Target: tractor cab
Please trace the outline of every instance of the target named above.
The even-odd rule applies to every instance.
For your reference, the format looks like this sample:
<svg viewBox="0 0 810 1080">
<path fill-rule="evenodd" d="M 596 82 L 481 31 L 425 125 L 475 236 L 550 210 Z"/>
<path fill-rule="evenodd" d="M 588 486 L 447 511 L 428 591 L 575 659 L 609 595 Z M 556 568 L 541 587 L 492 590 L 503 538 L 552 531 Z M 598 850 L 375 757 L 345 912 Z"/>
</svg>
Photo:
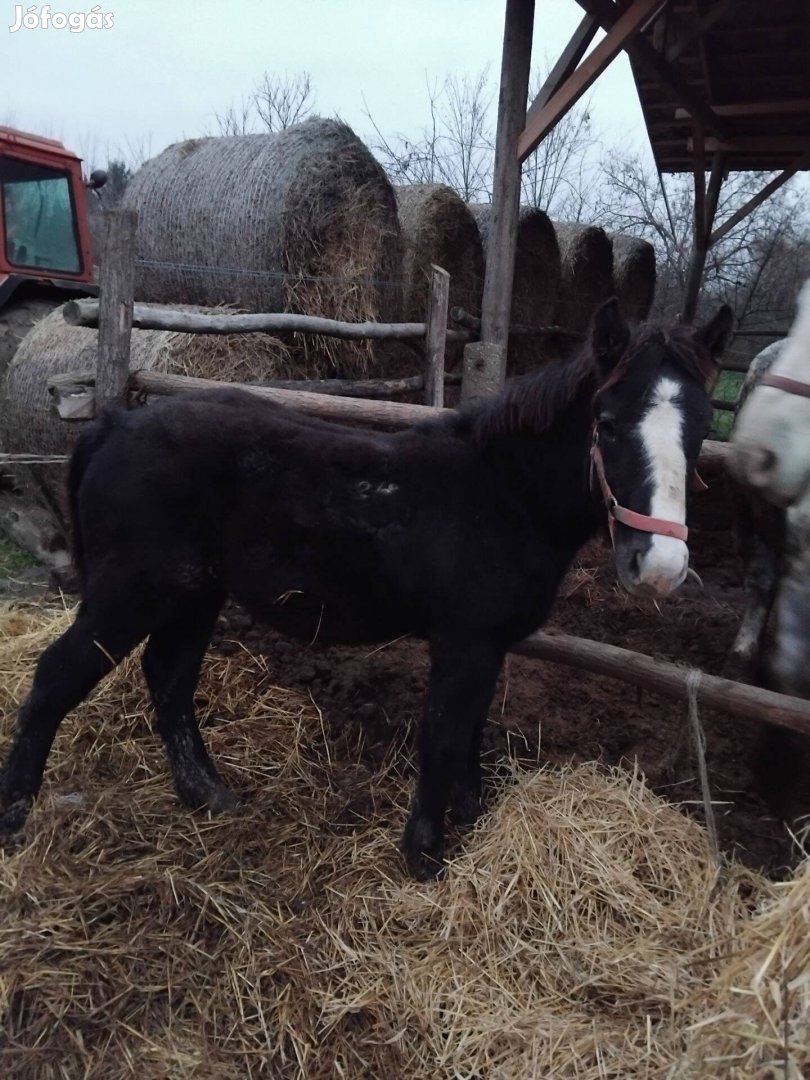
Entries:
<svg viewBox="0 0 810 1080">
<path fill-rule="evenodd" d="M 23 284 L 85 294 L 92 292 L 93 270 L 86 189 L 100 187 L 107 176 L 102 172 L 94 173 L 89 182 L 83 180 L 80 159 L 57 141 L 0 126 L 0 308 Z"/>
</svg>

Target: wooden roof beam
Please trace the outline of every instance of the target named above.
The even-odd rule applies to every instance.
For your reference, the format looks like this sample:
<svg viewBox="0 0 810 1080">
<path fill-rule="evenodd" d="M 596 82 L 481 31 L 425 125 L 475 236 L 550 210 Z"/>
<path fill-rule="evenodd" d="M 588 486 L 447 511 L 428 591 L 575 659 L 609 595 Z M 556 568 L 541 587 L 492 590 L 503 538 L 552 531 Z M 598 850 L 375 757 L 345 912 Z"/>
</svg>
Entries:
<svg viewBox="0 0 810 1080">
<path fill-rule="evenodd" d="M 652 77 L 665 86 L 682 105 L 687 108 L 694 119 L 699 121 L 708 129 L 721 136 L 727 134 L 727 126 L 698 92 L 694 91 L 673 65 L 644 38 L 638 35 L 626 48 L 631 59 L 646 70 Z M 609 30 L 616 24 L 621 14 L 613 0 L 577 0 L 581 7 L 587 12 L 596 16 L 604 28 Z"/>
<path fill-rule="evenodd" d="M 648 24 L 666 4 L 667 0 L 633 0 L 631 7 L 621 15 L 609 29 L 605 37 L 571 74 L 546 103 L 534 113 L 518 139 L 517 156 L 519 161 L 524 161 L 543 139 L 570 110 L 615 58 L 628 44 L 629 40 Z"/>
<path fill-rule="evenodd" d="M 706 152 L 725 152 L 737 154 L 786 154 L 796 157 L 803 155 L 810 147 L 810 137 L 806 134 L 788 134 L 784 135 L 761 135 L 735 136 L 725 140 L 708 137 L 704 138 L 704 148 Z M 687 141 L 687 149 L 694 153 L 694 139 L 690 137 Z"/>
<path fill-rule="evenodd" d="M 712 232 L 709 241 L 709 246 L 713 245 L 723 238 L 735 227 L 799 171 L 810 167 L 810 150 L 808 150 L 776 177 L 763 187 L 760 192 L 750 199 L 721 226 Z"/>
<path fill-rule="evenodd" d="M 702 44 L 704 35 L 708 32 L 730 6 L 731 0 L 716 0 L 715 4 L 698 20 L 690 19 L 694 12 L 689 10 L 684 11 L 684 15 L 692 21 L 690 32 L 668 49 L 665 54 L 667 62 L 671 63 L 678 59 L 686 50 L 694 44 Z"/>
<path fill-rule="evenodd" d="M 810 99 L 787 99 L 787 100 L 768 102 L 744 102 L 712 106 L 715 112 L 722 117 L 741 118 L 765 116 L 775 116 L 797 114 L 807 114 L 810 118 Z M 688 110 L 679 107 L 675 109 L 674 119 L 679 121 L 690 120 L 690 115 Z M 662 107 L 656 104 L 655 108 Z"/>
<path fill-rule="evenodd" d="M 599 28 L 599 23 L 593 16 L 585 15 L 570 40 L 557 62 L 552 69 L 527 113 L 526 122 L 527 127 L 576 69 Z"/>
</svg>

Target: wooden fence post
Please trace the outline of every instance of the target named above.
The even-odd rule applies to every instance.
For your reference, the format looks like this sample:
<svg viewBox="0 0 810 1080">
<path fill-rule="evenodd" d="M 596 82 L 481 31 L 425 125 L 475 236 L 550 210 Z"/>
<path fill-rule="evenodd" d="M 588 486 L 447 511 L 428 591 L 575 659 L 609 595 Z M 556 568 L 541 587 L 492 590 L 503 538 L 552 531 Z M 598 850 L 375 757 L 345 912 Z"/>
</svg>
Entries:
<svg viewBox="0 0 810 1080">
<path fill-rule="evenodd" d="M 96 413 L 107 403 L 124 403 L 129 374 L 130 346 L 134 300 L 135 243 L 137 220 L 137 211 L 118 209 L 104 212 L 104 263 L 102 268 L 99 307 L 98 351 L 95 389 Z"/>
<path fill-rule="evenodd" d="M 481 342 L 466 347 L 461 400 L 499 393 L 505 382 L 515 256 L 519 213 L 521 165 L 517 152 L 517 141 L 525 125 L 535 4 L 534 0 L 507 0 L 506 4 L 492 198 L 492 213 L 488 240 L 481 317 Z"/>
<path fill-rule="evenodd" d="M 429 287 L 425 337 L 425 365 L 424 382 L 425 404 L 437 408 L 444 408 L 445 349 L 446 345 L 450 276 L 448 272 L 432 264 Z"/>
</svg>

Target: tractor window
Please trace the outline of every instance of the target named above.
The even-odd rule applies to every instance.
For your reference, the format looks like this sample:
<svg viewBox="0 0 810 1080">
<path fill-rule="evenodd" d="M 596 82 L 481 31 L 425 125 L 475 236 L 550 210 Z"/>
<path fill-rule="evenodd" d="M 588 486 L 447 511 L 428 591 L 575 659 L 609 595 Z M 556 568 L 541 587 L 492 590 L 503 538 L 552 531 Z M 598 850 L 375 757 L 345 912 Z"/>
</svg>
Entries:
<svg viewBox="0 0 810 1080">
<path fill-rule="evenodd" d="M 76 273 L 82 269 L 75 227 L 75 217 L 68 175 L 57 170 L 5 157 L 0 159 L 0 189 L 5 227 L 5 251 L 8 262 L 14 266 L 31 270 Z"/>
</svg>

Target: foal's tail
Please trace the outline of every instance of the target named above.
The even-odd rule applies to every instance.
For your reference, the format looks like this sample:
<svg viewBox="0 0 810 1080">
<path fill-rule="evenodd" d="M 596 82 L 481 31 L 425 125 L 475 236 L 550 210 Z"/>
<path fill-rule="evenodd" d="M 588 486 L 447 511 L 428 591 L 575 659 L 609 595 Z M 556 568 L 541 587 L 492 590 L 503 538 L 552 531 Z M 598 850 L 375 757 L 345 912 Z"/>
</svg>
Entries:
<svg viewBox="0 0 810 1080">
<path fill-rule="evenodd" d="M 78 575 L 82 593 L 84 592 L 85 577 L 84 552 L 79 511 L 79 494 L 82 481 L 88 466 L 99 448 L 105 442 L 111 427 L 110 413 L 105 411 L 90 425 L 83 430 L 78 439 L 70 459 L 68 475 L 67 489 L 70 524 L 70 539 L 74 565 Z"/>
</svg>

